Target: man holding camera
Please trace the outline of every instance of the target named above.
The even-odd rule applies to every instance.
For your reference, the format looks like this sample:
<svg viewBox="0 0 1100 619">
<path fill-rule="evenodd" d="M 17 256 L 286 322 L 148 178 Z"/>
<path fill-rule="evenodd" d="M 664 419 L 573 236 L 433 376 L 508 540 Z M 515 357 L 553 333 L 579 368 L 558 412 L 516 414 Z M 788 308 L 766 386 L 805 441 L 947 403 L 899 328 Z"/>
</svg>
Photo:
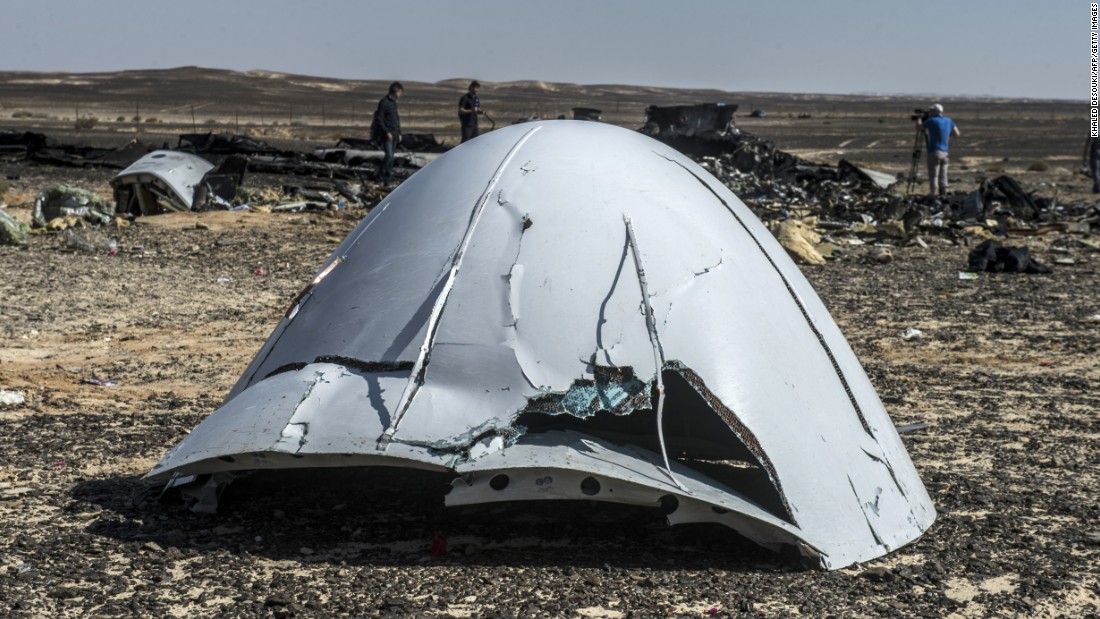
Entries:
<svg viewBox="0 0 1100 619">
<path fill-rule="evenodd" d="M 945 197 L 947 192 L 948 150 L 948 144 L 950 137 L 960 135 L 959 130 L 952 119 L 943 115 L 943 106 L 937 103 L 932 105 L 928 110 L 925 118 L 918 121 L 918 127 L 926 134 L 927 142 L 928 167 L 930 187 L 930 194 L 934 197 Z"/>
</svg>

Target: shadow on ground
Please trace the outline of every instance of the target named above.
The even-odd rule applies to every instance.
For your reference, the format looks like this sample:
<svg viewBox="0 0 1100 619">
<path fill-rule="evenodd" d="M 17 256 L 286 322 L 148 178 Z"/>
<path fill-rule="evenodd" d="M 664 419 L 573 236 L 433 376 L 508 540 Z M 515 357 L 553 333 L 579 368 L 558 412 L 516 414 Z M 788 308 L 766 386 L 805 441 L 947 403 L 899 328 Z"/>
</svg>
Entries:
<svg viewBox="0 0 1100 619">
<path fill-rule="evenodd" d="M 72 490 L 71 510 L 99 515 L 86 529 L 90 534 L 170 553 L 174 550 L 220 551 L 280 561 L 327 562 L 334 564 L 404 566 L 428 564 L 448 565 L 635 568 L 652 567 L 692 570 L 717 568 L 728 571 L 802 571 L 796 558 L 779 556 L 754 544 L 727 527 L 706 524 L 669 526 L 658 509 L 584 501 L 532 501 L 445 508 L 443 501 L 451 476 L 439 473 L 381 468 L 348 468 L 257 472 L 235 481 L 222 493 L 217 515 L 194 514 L 175 490 L 162 494 L 162 484 L 153 485 L 137 476 L 123 476 L 79 482 Z M 446 554 L 432 554 L 432 542 L 438 535 L 447 541 Z"/>
</svg>

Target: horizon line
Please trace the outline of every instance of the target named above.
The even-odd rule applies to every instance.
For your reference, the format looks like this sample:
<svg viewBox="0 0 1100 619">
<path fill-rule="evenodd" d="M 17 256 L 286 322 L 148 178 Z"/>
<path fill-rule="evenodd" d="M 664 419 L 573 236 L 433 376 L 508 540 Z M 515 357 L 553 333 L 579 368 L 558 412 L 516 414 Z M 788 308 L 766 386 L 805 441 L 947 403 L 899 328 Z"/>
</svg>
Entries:
<svg viewBox="0 0 1100 619">
<path fill-rule="evenodd" d="M 828 96 L 942 99 L 989 100 L 1072 103 L 1088 103 L 1088 98 L 1078 98 L 1014 96 L 986 94 L 965 94 L 863 91 L 851 92 L 812 92 L 788 90 L 732 90 L 711 86 L 670 86 L 650 84 L 636 84 L 601 82 L 592 83 L 559 81 L 531 78 L 514 79 L 497 81 L 477 78 L 481 83 L 499 85 L 533 82 L 555 85 L 587 87 L 615 87 L 648 88 L 681 91 L 713 91 L 727 94 Z M 343 82 L 391 82 L 394 78 L 350 78 L 287 72 L 269 69 L 256 68 L 245 70 L 230 69 L 197 65 L 183 65 L 175 67 L 86 71 L 0 69 L 0 73 L 11 73 L 45 75 L 94 75 L 192 70 L 244 74 L 268 74 Z M 436 85 L 447 82 L 470 81 L 471 77 L 451 77 L 433 81 L 407 78 L 399 78 L 404 82 Z"/>
</svg>

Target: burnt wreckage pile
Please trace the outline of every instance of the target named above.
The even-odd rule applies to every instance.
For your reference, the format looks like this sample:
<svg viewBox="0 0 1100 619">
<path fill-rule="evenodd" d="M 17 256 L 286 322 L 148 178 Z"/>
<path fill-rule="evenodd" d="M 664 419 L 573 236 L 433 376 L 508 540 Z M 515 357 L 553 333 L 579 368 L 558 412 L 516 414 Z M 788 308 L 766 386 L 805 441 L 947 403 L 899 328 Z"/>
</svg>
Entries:
<svg viewBox="0 0 1100 619">
<path fill-rule="evenodd" d="M 205 133 L 181 134 L 174 149 L 165 143 L 159 149 L 135 139 L 117 148 L 62 144 L 42 133 L 30 132 L 0 131 L 0 160 L 41 165 L 122 170 L 112 181 L 119 213 L 134 215 L 173 211 L 229 208 L 232 204 L 247 173 L 322 178 L 333 186 L 320 188 L 284 184 L 284 193 L 301 198 L 307 202 L 316 196 L 338 196 L 331 201 L 360 206 L 373 202 L 369 193 L 351 187 L 350 181 L 366 181 L 374 178 L 382 157 L 380 146 L 372 141 L 349 137 L 341 138 L 333 148 L 322 148 L 312 152 L 278 149 L 262 140 L 243 135 Z M 395 175 L 405 179 L 447 148 L 430 134 L 408 134 L 402 140 L 403 152 L 397 153 Z"/>
<path fill-rule="evenodd" d="M 319 149 L 313 152 L 276 149 L 265 142 L 248 136 L 206 133 L 180 135 L 178 150 L 199 154 L 212 159 L 234 155 L 248 157 L 248 172 L 308 176 L 345 180 L 366 180 L 375 175 L 382 157 L 380 144 L 373 140 L 342 136 L 335 147 Z M 409 134 L 402 136 L 401 149 L 395 156 L 396 174 L 406 178 L 429 161 L 422 153 L 442 153 L 448 148 L 429 134 Z"/>
<path fill-rule="evenodd" d="M 0 160 L 15 161 L 26 161 L 38 164 L 71 167 L 121 169 L 125 168 L 152 149 L 136 140 L 117 148 L 107 148 L 84 145 L 72 145 L 62 144 L 42 133 L 2 130 L 0 134 Z"/>
<path fill-rule="evenodd" d="M 958 221 L 982 221 L 993 219 L 1004 225 L 1010 217 L 1018 222 L 1043 222 L 1098 214 L 1095 207 L 1076 205 L 1056 205 L 1052 199 L 1036 197 L 1024 191 L 1012 177 L 1004 175 L 985 181 L 973 192 L 953 193 L 940 202 L 926 196 L 905 196 L 889 191 L 898 180 L 891 175 L 857 166 L 843 159 L 835 166 L 815 164 L 775 148 L 773 143 L 737 128 L 733 117 L 739 106 L 710 103 L 684 106 L 650 106 L 646 111 L 646 122 L 641 132 L 669 145 L 692 158 L 724 183 L 751 207 L 756 215 L 765 221 L 786 218 L 794 209 L 815 211 L 820 219 L 856 221 L 865 215 L 880 220 L 904 220 L 917 222 L 926 217 Z"/>
</svg>

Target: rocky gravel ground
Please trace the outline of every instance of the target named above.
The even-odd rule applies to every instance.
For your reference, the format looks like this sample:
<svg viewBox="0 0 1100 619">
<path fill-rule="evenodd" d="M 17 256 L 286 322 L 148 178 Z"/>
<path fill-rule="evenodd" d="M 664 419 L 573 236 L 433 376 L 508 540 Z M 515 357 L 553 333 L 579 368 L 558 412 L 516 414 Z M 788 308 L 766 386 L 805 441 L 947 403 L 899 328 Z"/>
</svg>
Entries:
<svg viewBox="0 0 1100 619">
<path fill-rule="evenodd" d="M 59 234 L 36 235 L 27 248 L 0 247 L 0 389 L 25 395 L 25 404 L 0 408 L 0 615 L 16 617 L 150 616 L 159 617 L 422 616 L 433 617 L 1033 617 L 1086 617 L 1100 614 L 1100 452 L 1097 439 L 1100 416 L 1100 255 L 1075 235 L 1051 234 L 1007 241 L 1029 246 L 1040 261 L 1055 266 L 1051 275 L 983 274 L 976 280 L 959 279 L 969 248 L 932 235 L 925 246 L 897 247 L 888 263 L 868 259 L 873 248 L 855 245 L 829 264 L 804 270 L 844 330 L 897 424 L 927 423 L 903 438 L 940 514 L 922 539 L 878 561 L 832 572 L 809 571 L 718 526 L 668 527 L 656 511 L 576 502 L 443 508 L 444 477 L 373 469 L 258 473 L 228 486 L 217 515 L 199 515 L 141 478 L 165 452 L 216 407 L 313 271 L 357 222 L 363 211 L 336 214 L 224 212 L 147 217 L 126 228 L 98 230 L 92 240 L 116 239 L 119 253 L 68 249 Z M 446 540 L 447 553 L 432 554 L 432 540 Z M 908 328 L 920 329 L 922 337 L 902 338 Z"/>
</svg>

